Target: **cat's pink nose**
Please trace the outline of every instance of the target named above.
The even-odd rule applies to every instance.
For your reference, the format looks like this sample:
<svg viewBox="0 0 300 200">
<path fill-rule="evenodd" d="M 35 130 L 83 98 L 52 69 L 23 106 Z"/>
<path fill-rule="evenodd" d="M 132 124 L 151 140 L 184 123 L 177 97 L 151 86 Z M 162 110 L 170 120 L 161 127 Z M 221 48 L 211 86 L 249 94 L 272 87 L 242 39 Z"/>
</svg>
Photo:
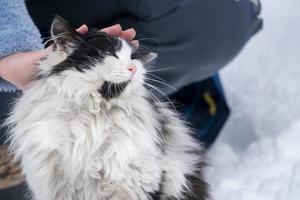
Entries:
<svg viewBox="0 0 300 200">
<path fill-rule="evenodd" d="M 137 70 L 136 66 L 132 65 L 133 66 L 129 66 L 128 69 L 133 75 L 135 74 Z"/>
</svg>

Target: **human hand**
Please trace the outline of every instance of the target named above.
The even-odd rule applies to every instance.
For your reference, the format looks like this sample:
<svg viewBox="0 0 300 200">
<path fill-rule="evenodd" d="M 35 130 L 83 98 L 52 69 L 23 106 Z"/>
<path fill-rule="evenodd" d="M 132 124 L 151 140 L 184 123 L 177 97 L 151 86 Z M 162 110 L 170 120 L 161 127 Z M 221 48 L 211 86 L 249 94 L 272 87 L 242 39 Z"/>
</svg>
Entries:
<svg viewBox="0 0 300 200">
<path fill-rule="evenodd" d="M 121 26 L 119 24 L 106 28 L 100 30 L 107 33 L 107 34 L 115 36 L 120 37 L 130 42 L 134 47 L 138 47 L 139 45 L 139 44 L 138 40 L 132 40 L 134 39 L 136 35 L 136 31 L 132 28 L 128 29 L 124 31 L 123 31 Z"/>
<path fill-rule="evenodd" d="M 20 89 L 23 90 L 28 82 L 32 80 L 37 71 L 37 62 L 40 60 L 52 51 L 52 47 L 45 48 L 47 49 L 37 51 L 16 53 L 3 58 L 0 61 L 0 77 L 8 81 L 13 84 Z"/>
<path fill-rule="evenodd" d="M 15 85 L 17 87 L 23 91 L 28 82 L 32 80 L 37 72 L 37 64 L 41 59 L 49 54 L 52 50 L 52 46 L 51 46 L 43 50 L 28 52 L 24 52 L 16 53 L 0 59 L 0 77 Z M 132 45 L 136 47 L 139 45 L 138 41 L 132 39 L 135 37 L 136 33 L 134 29 L 130 29 L 123 31 L 120 25 L 116 25 L 100 30 L 114 36 L 120 37 L 128 41 L 131 41 Z M 89 31 L 87 25 L 83 25 L 75 30 L 79 32 L 79 33 L 84 34 Z"/>
<path fill-rule="evenodd" d="M 138 47 L 139 45 L 139 44 L 138 40 L 132 40 L 134 39 L 136 35 L 136 31 L 133 28 L 123 31 L 121 26 L 118 24 L 99 30 L 104 32 L 108 33 L 107 34 L 115 36 L 120 37 L 128 41 L 130 41 L 133 46 Z M 75 30 L 82 34 L 86 34 L 84 33 L 88 32 L 88 28 L 86 25 L 82 25 L 82 26 Z"/>
</svg>

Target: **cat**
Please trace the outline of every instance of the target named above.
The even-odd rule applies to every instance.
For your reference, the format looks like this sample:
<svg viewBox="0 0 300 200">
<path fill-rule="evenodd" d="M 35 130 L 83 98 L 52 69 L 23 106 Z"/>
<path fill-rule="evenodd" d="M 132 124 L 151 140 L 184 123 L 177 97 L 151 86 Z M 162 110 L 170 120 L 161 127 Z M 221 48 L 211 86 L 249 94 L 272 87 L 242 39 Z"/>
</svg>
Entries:
<svg viewBox="0 0 300 200">
<path fill-rule="evenodd" d="M 56 16 L 51 27 L 51 32 L 54 43 L 54 51 L 39 63 L 37 77 L 29 85 L 21 97 L 17 101 L 6 123 L 10 130 L 9 137 L 11 152 L 15 155 L 15 160 L 20 162 L 22 170 L 32 194 L 32 198 L 37 200 L 209 200 L 209 188 L 203 174 L 205 163 L 203 150 L 186 124 L 170 106 L 153 98 L 146 82 L 147 68 L 157 55 L 143 48 L 131 46 L 129 42 L 94 29 L 85 34 L 77 33 L 71 25 L 63 18 Z"/>
</svg>

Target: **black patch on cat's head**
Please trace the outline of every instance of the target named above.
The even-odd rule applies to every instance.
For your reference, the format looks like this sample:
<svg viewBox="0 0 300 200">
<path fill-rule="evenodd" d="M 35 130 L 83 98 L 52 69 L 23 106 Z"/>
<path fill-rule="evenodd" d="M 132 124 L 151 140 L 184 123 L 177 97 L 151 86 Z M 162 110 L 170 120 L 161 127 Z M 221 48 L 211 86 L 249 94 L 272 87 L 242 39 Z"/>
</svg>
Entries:
<svg viewBox="0 0 300 200">
<path fill-rule="evenodd" d="M 98 91 L 102 96 L 104 98 L 107 100 L 109 100 L 113 98 L 118 97 L 125 89 L 129 82 L 129 81 L 121 83 L 116 83 L 105 81 L 101 88 L 99 89 L 98 90 Z"/>
<path fill-rule="evenodd" d="M 65 70 L 72 69 L 82 72 L 87 69 L 90 69 L 96 61 L 101 63 L 105 57 L 109 55 L 117 57 L 117 53 L 122 47 L 122 41 L 116 37 L 107 34 L 96 29 L 91 28 L 88 32 L 84 34 L 78 33 L 72 25 L 60 16 L 56 16 L 53 21 L 51 28 L 51 32 L 52 38 L 54 42 L 54 49 L 58 49 L 67 53 L 68 56 L 66 60 L 53 67 L 53 69 L 50 74 L 58 74 Z M 140 47 L 133 51 L 131 58 L 139 60 L 145 64 L 150 62 L 155 59 L 157 55 L 144 48 Z"/>
<path fill-rule="evenodd" d="M 117 53 L 122 47 L 122 41 L 115 37 L 102 32 L 95 29 L 90 29 L 86 34 L 81 34 L 75 31 L 75 28 L 70 25 L 67 21 L 60 17 L 56 16 L 52 24 L 51 31 L 54 42 L 54 48 L 61 50 L 66 52 L 68 56 L 64 61 L 53 67 L 51 74 L 58 74 L 63 71 L 70 69 L 74 69 L 81 72 L 92 67 L 95 62 L 102 62 L 105 57 L 109 55 L 117 57 Z"/>
</svg>

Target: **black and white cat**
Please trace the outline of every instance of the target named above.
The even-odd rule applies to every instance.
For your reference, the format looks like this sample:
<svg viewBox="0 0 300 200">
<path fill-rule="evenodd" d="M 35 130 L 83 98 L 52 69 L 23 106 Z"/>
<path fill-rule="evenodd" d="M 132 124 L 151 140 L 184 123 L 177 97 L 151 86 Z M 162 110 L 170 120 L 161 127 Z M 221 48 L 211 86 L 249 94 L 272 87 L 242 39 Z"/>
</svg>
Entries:
<svg viewBox="0 0 300 200">
<path fill-rule="evenodd" d="M 40 63 L 38 77 L 24 93 L 17 102 L 7 122 L 10 127 L 11 150 L 20 162 L 28 184 L 35 200 L 204 200 L 209 199 L 208 188 L 202 174 L 204 163 L 202 150 L 182 120 L 166 104 L 154 101 L 145 85 L 146 65 L 157 56 L 140 48 L 135 48 L 125 41 L 98 31 L 91 31 L 83 35 L 77 33 L 71 25 L 60 17 L 56 17 L 52 25 L 52 35 L 55 45 L 54 51 Z"/>
</svg>

